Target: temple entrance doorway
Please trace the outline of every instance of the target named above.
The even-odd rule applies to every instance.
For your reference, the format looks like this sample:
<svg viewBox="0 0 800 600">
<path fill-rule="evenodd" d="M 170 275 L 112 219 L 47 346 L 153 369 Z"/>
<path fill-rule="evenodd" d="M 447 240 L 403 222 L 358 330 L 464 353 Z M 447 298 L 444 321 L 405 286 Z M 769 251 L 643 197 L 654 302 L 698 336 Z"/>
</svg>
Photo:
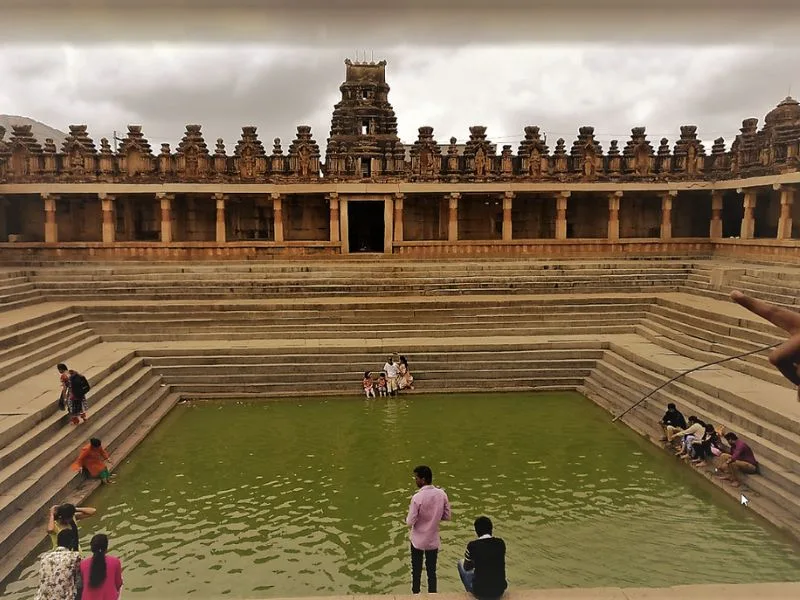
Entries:
<svg viewBox="0 0 800 600">
<path fill-rule="evenodd" d="M 384 253 L 384 237 L 385 233 L 384 210 L 385 205 L 384 201 L 359 201 L 348 201 L 348 232 L 349 252 L 354 253 Z"/>
</svg>

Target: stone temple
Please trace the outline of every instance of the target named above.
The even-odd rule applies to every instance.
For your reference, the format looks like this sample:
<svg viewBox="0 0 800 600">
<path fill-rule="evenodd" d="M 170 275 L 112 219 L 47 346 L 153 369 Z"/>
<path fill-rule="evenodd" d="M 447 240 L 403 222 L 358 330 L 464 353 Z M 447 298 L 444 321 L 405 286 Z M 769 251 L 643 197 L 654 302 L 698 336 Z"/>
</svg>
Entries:
<svg viewBox="0 0 800 600">
<path fill-rule="evenodd" d="M 0 587 L 41 543 L 48 510 L 56 502 L 82 502 L 94 490 L 68 468 L 88 436 L 100 437 L 124 476 L 124 458 L 182 400 L 238 400 L 320 395 L 360 397 L 364 369 L 379 369 L 390 351 L 406 354 L 419 392 L 577 391 L 625 423 L 658 445 L 658 422 L 668 401 L 747 440 L 758 458 L 762 472 L 745 480 L 752 510 L 794 539 L 800 539 L 800 404 L 797 389 L 771 365 L 764 347 L 781 343 L 786 333 L 730 301 L 734 289 L 796 310 L 800 302 L 800 215 L 793 196 L 800 181 L 800 103 L 786 97 L 763 119 L 745 118 L 735 139 L 704 146 L 695 125 L 676 126 L 676 140 L 648 140 L 644 127 L 633 127 L 630 138 L 601 147 L 591 126 L 580 127 L 575 141 L 549 140 L 537 124 L 525 127 L 518 145 L 495 146 L 484 126 L 471 126 L 468 139 L 439 140 L 427 125 L 411 145 L 400 141 L 383 63 L 346 63 L 346 73 L 324 150 L 307 126 L 298 126 L 295 140 L 264 145 L 255 126 L 244 126 L 238 142 L 205 141 L 200 125 L 190 124 L 178 145 L 152 149 L 141 126 L 133 124 L 115 152 L 105 138 L 95 143 L 85 125 L 72 125 L 61 149 L 18 126 L 0 134 Z M 59 361 L 82 372 L 91 384 L 89 421 L 74 429 L 57 406 Z M 697 485 L 715 485 L 738 502 L 740 491 L 696 466 Z M 779 597 L 797 597 L 798 584 L 785 584 Z M 688 370 L 719 360 L 724 362 L 670 381 Z M 762 589 L 738 597 L 767 597 Z"/>
<path fill-rule="evenodd" d="M 141 125 L 132 125 L 115 153 L 105 138 L 97 146 L 84 125 L 72 125 L 61 149 L 50 140 L 35 140 L 26 126 L 15 126 L 7 138 L 0 132 L 0 245 L 7 255 L 89 257 L 239 258 L 273 255 L 335 255 L 362 252 L 423 256 L 471 254 L 517 254 L 563 256 L 630 253 L 665 254 L 697 253 L 795 255 L 793 239 L 800 237 L 793 185 L 798 182 L 798 147 L 800 143 L 800 103 L 788 97 L 767 114 L 760 129 L 757 118 L 744 118 L 739 135 L 728 145 L 721 137 L 706 149 L 694 125 L 682 125 L 676 140 L 648 140 L 645 127 L 632 127 L 630 138 L 601 147 L 591 126 L 581 126 L 574 142 L 557 139 L 551 148 L 537 125 L 525 126 L 519 145 L 496 146 L 484 126 L 470 126 L 468 140 L 437 141 L 432 126 L 422 126 L 414 144 L 404 145 L 397 135 L 397 120 L 389 99 L 385 62 L 355 63 L 347 60 L 340 101 L 335 105 L 324 157 L 308 126 L 298 126 L 296 137 L 286 148 L 277 137 L 269 150 L 253 125 L 243 127 L 241 138 L 232 145 L 218 138 L 211 148 L 198 125 L 187 125 L 184 138 L 174 147 L 151 148 Z"/>
</svg>

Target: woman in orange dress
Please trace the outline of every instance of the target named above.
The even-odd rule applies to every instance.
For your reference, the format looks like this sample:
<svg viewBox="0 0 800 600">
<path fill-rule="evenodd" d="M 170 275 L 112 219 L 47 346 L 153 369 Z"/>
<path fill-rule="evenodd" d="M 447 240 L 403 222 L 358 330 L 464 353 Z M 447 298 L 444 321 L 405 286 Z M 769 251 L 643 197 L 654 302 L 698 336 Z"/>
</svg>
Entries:
<svg viewBox="0 0 800 600">
<path fill-rule="evenodd" d="M 73 470 L 86 473 L 89 478 L 100 479 L 103 484 L 108 483 L 111 476 L 107 464 L 111 463 L 107 452 L 102 446 L 101 440 L 95 438 L 91 438 L 89 443 L 82 448 L 78 457 L 72 466 Z"/>
</svg>

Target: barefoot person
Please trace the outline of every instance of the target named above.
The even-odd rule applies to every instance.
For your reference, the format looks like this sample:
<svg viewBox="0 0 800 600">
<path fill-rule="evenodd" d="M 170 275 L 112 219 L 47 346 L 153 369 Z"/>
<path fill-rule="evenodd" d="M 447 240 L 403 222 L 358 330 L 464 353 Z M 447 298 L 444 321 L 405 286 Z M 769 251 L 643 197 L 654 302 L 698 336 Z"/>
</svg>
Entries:
<svg viewBox="0 0 800 600">
<path fill-rule="evenodd" d="M 800 397 L 800 313 L 750 297 L 739 291 L 734 291 L 729 295 L 733 301 L 785 331 L 789 336 L 788 340 L 770 352 L 769 361 L 792 383 L 798 387 L 798 401 Z"/>
<path fill-rule="evenodd" d="M 82 472 L 88 477 L 94 479 L 100 479 L 103 484 L 110 483 L 110 479 L 111 475 L 108 467 L 110 460 L 108 453 L 102 446 L 102 442 L 97 438 L 91 438 L 90 442 L 82 448 L 78 457 L 71 467 L 75 471 Z"/>
<path fill-rule="evenodd" d="M 721 479 L 730 481 L 733 487 L 739 487 L 741 484 L 741 477 L 742 473 L 751 474 L 755 474 L 759 472 L 759 468 L 758 463 L 751 448 L 743 441 L 738 439 L 735 433 L 729 432 L 724 436 L 730 446 L 730 453 L 724 453 L 719 456 L 719 462 L 718 469 L 724 474 L 720 476 Z"/>
<path fill-rule="evenodd" d="M 428 584 L 427 593 L 437 593 L 437 580 L 436 571 L 438 552 L 440 546 L 439 525 L 442 520 L 451 520 L 451 512 L 448 498 L 443 489 L 432 486 L 432 470 L 424 465 L 415 468 L 413 472 L 416 484 L 419 489 L 412 498 L 406 522 L 410 529 L 412 572 L 412 594 L 419 594 L 421 590 L 421 575 L 424 558 Z"/>
</svg>

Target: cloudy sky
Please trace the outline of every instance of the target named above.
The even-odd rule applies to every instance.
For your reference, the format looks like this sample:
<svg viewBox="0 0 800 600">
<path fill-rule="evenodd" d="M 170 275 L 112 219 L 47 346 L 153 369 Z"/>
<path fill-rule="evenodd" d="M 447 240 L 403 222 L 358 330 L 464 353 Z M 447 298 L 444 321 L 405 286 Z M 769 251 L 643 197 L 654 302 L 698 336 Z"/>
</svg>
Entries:
<svg viewBox="0 0 800 600">
<path fill-rule="evenodd" d="M 492 142 L 517 145 L 525 125 L 540 125 L 552 147 L 559 136 L 571 143 L 580 125 L 593 125 L 605 147 L 610 139 L 626 140 L 633 126 L 645 125 L 654 147 L 662 136 L 674 141 L 682 124 L 696 124 L 704 141 L 723 136 L 729 144 L 745 117 L 762 117 L 790 92 L 800 97 L 800 52 L 760 41 L 747 45 L 745 36 L 733 35 L 734 44 L 718 38 L 711 43 L 629 41 L 625 43 L 569 40 L 534 43 L 517 40 L 470 40 L 469 36 L 443 44 L 422 43 L 417 39 L 403 45 L 391 37 L 391 43 L 346 44 L 343 40 L 298 44 L 283 38 L 273 44 L 218 42 L 209 43 L 126 40 L 88 44 L 70 39 L 41 46 L 7 41 L 0 54 L 0 113 L 27 116 L 66 131 L 67 124 L 86 123 L 95 141 L 139 123 L 156 151 L 164 141 L 176 147 L 187 123 L 201 123 L 208 146 L 221 136 L 231 151 L 243 125 L 255 125 L 268 150 L 274 137 L 280 137 L 286 150 L 298 124 L 309 124 L 322 147 L 329 132 L 331 108 L 340 96 L 338 88 L 345 74 L 344 59 L 360 54 L 388 61 L 387 75 L 402 140 L 412 142 L 421 125 L 433 125 L 437 140 L 445 142 L 453 135 L 463 142 L 471 124 L 485 124 Z"/>
</svg>

